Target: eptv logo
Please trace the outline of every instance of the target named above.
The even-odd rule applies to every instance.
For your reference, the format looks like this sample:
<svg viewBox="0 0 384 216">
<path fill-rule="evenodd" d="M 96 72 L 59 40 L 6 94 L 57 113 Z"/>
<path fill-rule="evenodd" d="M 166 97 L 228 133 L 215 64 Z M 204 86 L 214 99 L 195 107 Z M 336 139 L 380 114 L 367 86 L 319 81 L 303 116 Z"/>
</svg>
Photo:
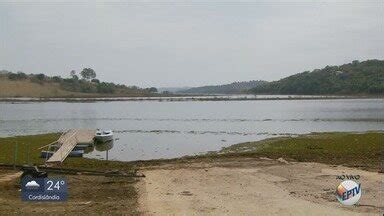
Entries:
<svg viewBox="0 0 384 216">
<path fill-rule="evenodd" d="M 346 180 L 341 183 L 340 184 L 337 188 L 336 193 L 337 198 L 340 202 L 341 203 L 345 205 L 350 205 L 350 206 L 355 204 L 360 200 L 362 191 L 361 188 L 361 184 L 359 184 L 354 181 L 350 180 Z"/>
</svg>

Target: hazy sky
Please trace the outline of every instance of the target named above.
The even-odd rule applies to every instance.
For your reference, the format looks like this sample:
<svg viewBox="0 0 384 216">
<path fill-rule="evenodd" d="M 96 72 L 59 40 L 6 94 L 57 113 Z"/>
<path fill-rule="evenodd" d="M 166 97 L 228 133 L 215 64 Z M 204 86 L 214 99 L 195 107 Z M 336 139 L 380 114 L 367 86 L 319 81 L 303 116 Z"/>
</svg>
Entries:
<svg viewBox="0 0 384 216">
<path fill-rule="evenodd" d="M 131 85 L 165 87 L 163 86 L 194 86 L 252 80 L 275 80 L 296 73 L 326 66 L 343 64 L 353 60 L 384 59 L 384 1 L 345 1 L 336 3 L 308 1 L 292 2 L 279 1 L 227 2 L 212 2 L 202 1 L 196 2 L 160 3 L 120 2 L 76 3 L 16 2 L 0 3 L 0 69 L 33 73 L 42 73 L 66 77 L 72 69 L 79 71 L 85 67 L 91 67 L 97 72 L 99 79 Z"/>
</svg>

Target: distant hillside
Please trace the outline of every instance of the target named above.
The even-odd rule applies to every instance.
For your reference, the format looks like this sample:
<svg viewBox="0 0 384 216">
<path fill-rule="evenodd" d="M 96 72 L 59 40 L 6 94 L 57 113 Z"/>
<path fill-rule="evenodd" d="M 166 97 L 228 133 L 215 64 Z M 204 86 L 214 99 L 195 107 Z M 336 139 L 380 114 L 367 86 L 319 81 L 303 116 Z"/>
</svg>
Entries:
<svg viewBox="0 0 384 216">
<path fill-rule="evenodd" d="M 158 92 L 162 93 L 166 92 L 165 93 L 169 92 L 167 93 L 174 93 L 184 91 L 190 89 L 190 87 L 160 87 L 162 88 L 158 88 Z"/>
<path fill-rule="evenodd" d="M 361 62 L 357 61 L 339 66 L 328 66 L 322 69 L 316 69 L 310 72 L 308 71 L 287 77 L 277 81 L 266 83 L 250 90 L 249 93 L 262 94 L 298 94 L 302 95 L 327 94 L 331 95 L 334 94 L 384 94 L 384 60 L 368 60 Z"/>
<path fill-rule="evenodd" d="M 22 72 L 14 73 L 4 70 L 0 71 L 0 97 L 106 97 L 129 96 L 153 96 L 156 91 L 156 88 L 151 88 L 143 89 L 133 86 L 128 86 L 106 82 L 101 82 L 97 79 L 85 79 L 87 78 L 79 79 L 77 75 L 73 73 L 71 78 L 62 78 L 58 76 L 50 77 L 43 74 L 26 74 Z"/>
<path fill-rule="evenodd" d="M 202 94 L 234 94 L 239 93 L 246 92 L 250 89 L 260 85 L 266 83 L 266 81 L 256 80 L 258 81 L 237 82 L 234 82 L 230 84 L 206 86 L 191 88 L 187 90 L 177 92 L 179 93 Z"/>
</svg>

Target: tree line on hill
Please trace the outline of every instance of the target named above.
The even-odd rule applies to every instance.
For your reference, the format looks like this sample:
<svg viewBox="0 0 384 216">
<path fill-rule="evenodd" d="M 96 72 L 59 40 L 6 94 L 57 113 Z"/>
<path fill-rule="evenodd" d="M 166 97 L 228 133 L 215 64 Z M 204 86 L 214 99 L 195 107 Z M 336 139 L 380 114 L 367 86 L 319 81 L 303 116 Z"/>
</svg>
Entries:
<svg viewBox="0 0 384 216">
<path fill-rule="evenodd" d="M 249 93 L 258 94 L 282 94 L 319 95 L 330 95 L 334 94 L 338 95 L 363 94 L 375 94 L 377 95 L 384 94 L 384 60 L 368 60 L 363 62 L 355 61 L 339 66 L 327 66 L 321 69 L 316 69 L 312 71 L 307 71 L 287 77 L 277 81 L 265 83 L 249 90 Z"/>
<path fill-rule="evenodd" d="M 0 70 L 0 75 L 7 78 L 11 81 L 29 80 L 29 81 L 43 85 L 50 82 L 60 84 L 61 89 L 72 92 L 90 93 L 111 94 L 118 94 L 122 95 L 127 94 L 152 94 L 157 92 L 157 89 L 153 87 L 149 88 L 140 88 L 136 86 L 128 86 L 120 84 L 116 84 L 111 82 L 102 82 L 96 78 L 97 76 L 96 72 L 91 68 L 85 68 L 78 74 L 74 69 L 70 73 L 70 78 L 63 78 L 60 76 L 48 76 L 44 74 L 28 74 L 21 72 L 14 73 L 10 71 L 4 70 Z"/>
<path fill-rule="evenodd" d="M 204 86 L 200 87 L 190 88 L 185 90 L 179 91 L 177 93 L 198 94 L 234 94 L 245 93 L 250 89 L 263 84 L 267 82 L 266 81 L 258 80 L 253 80 L 255 81 L 238 82 L 234 82 L 229 84 L 219 85 Z"/>
</svg>

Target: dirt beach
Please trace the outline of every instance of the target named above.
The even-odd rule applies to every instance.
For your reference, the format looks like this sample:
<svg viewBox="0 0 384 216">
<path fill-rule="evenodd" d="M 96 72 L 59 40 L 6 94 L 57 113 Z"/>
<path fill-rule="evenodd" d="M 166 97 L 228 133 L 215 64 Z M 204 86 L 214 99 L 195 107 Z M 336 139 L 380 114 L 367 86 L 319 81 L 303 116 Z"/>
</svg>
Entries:
<svg viewBox="0 0 384 216">
<path fill-rule="evenodd" d="M 21 201 L 21 192 L 18 183 L 20 173 L 16 173 L 15 171 L 3 170 L 0 169 L 0 215 L 110 215 L 138 215 L 137 210 L 137 194 L 133 185 L 137 181 L 129 178 L 109 177 L 100 176 L 70 175 L 64 176 L 68 181 L 69 189 L 68 187 L 69 197 L 67 202 L 61 202 L 57 203 L 53 202 L 48 203 L 40 202 L 25 202 Z"/>
<path fill-rule="evenodd" d="M 232 159 L 228 159 L 211 162 L 197 162 L 186 164 L 165 165 L 160 167 L 150 167 L 143 171 L 147 177 L 136 185 L 139 195 L 139 211 L 145 215 L 256 215 L 377 215 L 383 212 L 383 195 L 381 190 L 383 174 L 344 167 L 327 165 L 318 163 L 288 162 L 284 160 L 272 160 L 267 158 L 257 159 L 238 158 Z M 337 186 L 340 182 L 335 176 L 345 174 L 360 175 L 363 194 L 358 206 L 349 207 L 340 205 L 334 194 Z"/>
<path fill-rule="evenodd" d="M 147 176 L 139 180 L 112 177 L 75 175 L 66 176 L 70 185 L 69 190 L 70 197 L 67 203 L 29 203 L 20 201 L 20 192 L 18 188 L 17 177 L 21 174 L 14 171 L 0 170 L 0 215 L 39 215 L 44 214 L 53 215 L 98 215 L 102 214 L 125 215 L 260 215 L 376 215 L 383 214 L 383 195 L 381 190 L 383 174 L 346 167 L 307 162 L 289 162 L 283 159 L 251 158 L 238 157 L 234 158 L 199 159 L 183 162 L 171 162 L 140 167 L 140 171 Z M 341 205 L 336 199 L 334 194 L 337 186 L 340 182 L 335 176 L 348 174 L 359 175 L 363 194 L 358 206 L 347 207 Z"/>
</svg>

